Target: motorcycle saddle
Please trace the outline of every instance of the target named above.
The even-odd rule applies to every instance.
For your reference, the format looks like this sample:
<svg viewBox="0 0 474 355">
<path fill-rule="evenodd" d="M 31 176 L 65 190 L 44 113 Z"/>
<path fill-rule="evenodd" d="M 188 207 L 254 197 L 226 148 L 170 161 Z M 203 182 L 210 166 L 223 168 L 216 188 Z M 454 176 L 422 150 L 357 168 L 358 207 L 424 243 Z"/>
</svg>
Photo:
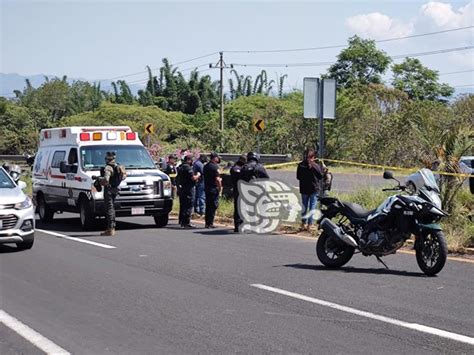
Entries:
<svg viewBox="0 0 474 355">
<path fill-rule="evenodd" d="M 359 204 L 347 202 L 343 202 L 344 207 L 347 213 L 350 217 L 361 218 L 365 218 L 369 216 L 373 211 L 374 210 L 367 210 Z"/>
</svg>

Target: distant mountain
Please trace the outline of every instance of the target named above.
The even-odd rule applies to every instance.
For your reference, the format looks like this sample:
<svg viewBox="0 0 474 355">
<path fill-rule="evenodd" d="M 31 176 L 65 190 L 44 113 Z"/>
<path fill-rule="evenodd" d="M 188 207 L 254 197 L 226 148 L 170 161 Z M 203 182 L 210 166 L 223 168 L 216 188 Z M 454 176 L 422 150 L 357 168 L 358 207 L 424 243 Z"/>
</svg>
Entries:
<svg viewBox="0 0 474 355">
<path fill-rule="evenodd" d="M 29 79 L 32 86 L 36 88 L 42 85 L 46 80 L 46 76 L 50 79 L 55 78 L 55 75 L 41 74 L 26 76 L 21 75 L 14 73 L 4 74 L 6 73 L 0 73 L 0 96 L 9 97 L 14 97 L 14 90 L 22 90 L 26 87 L 25 80 Z M 100 80 L 101 85 L 101 89 L 105 91 L 112 91 L 111 81 L 105 80 Z M 143 88 L 145 84 L 138 85 L 133 83 L 130 87 L 131 91 L 136 95 L 138 91 Z M 71 82 L 79 80 L 88 81 L 92 83 L 96 80 L 89 80 L 77 78 L 69 78 L 68 76 L 67 80 L 70 84 Z M 95 81 L 99 83 L 99 80 Z"/>
</svg>

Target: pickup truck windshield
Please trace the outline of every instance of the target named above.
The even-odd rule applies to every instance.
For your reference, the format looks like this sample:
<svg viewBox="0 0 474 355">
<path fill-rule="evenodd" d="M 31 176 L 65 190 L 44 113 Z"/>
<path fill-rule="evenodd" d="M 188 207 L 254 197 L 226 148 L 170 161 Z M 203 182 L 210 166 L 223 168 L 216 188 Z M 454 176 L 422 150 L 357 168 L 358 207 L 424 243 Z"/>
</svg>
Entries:
<svg viewBox="0 0 474 355">
<path fill-rule="evenodd" d="M 102 145 L 98 146 L 86 146 L 81 148 L 80 152 L 82 168 L 86 171 L 89 170 L 99 170 L 100 168 L 105 166 L 105 159 L 106 153 L 112 151 L 116 153 L 116 160 L 119 165 L 124 165 L 126 169 L 156 169 L 154 162 L 144 147 L 139 145 L 134 146 L 126 145 Z"/>
</svg>

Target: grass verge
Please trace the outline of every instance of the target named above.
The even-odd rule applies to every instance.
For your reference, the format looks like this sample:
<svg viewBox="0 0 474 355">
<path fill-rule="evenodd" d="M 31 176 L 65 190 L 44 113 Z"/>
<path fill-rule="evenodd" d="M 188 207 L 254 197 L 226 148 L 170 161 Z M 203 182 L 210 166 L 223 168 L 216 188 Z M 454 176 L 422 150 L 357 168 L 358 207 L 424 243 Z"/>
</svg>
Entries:
<svg viewBox="0 0 474 355">
<path fill-rule="evenodd" d="M 458 194 L 456 198 L 455 209 L 451 215 L 440 222 L 447 239 L 449 251 L 455 253 L 462 253 L 466 251 L 466 248 L 474 247 L 474 195 L 470 193 L 468 189 L 462 189 Z M 378 189 L 361 189 L 354 193 L 332 193 L 333 196 L 345 201 L 350 201 L 361 205 L 368 209 L 373 209 L 380 205 L 391 193 L 383 192 Z M 216 222 L 233 224 L 233 201 L 221 197 L 219 203 L 219 207 L 216 213 Z M 278 231 L 290 234 L 299 234 L 299 221 L 298 223 L 281 225 Z M 176 199 L 173 204 L 173 213 L 178 214 L 179 210 L 179 200 Z M 319 233 L 315 230 L 310 233 L 300 233 L 305 236 L 312 236 L 316 237 Z"/>
</svg>

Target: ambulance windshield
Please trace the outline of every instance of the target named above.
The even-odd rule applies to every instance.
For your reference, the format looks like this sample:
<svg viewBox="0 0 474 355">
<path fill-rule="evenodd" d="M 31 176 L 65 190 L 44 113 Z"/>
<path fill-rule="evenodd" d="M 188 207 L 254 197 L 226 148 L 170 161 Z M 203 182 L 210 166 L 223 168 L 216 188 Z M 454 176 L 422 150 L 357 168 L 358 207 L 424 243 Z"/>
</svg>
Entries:
<svg viewBox="0 0 474 355">
<path fill-rule="evenodd" d="M 96 146 L 83 146 L 80 151 L 82 168 L 85 170 L 99 170 L 100 168 L 105 166 L 105 159 L 106 153 L 112 151 L 116 153 L 116 160 L 117 164 L 124 165 L 126 169 L 156 169 L 154 162 L 144 147 L 139 145 L 134 146 L 126 145 L 100 145 Z"/>
</svg>

